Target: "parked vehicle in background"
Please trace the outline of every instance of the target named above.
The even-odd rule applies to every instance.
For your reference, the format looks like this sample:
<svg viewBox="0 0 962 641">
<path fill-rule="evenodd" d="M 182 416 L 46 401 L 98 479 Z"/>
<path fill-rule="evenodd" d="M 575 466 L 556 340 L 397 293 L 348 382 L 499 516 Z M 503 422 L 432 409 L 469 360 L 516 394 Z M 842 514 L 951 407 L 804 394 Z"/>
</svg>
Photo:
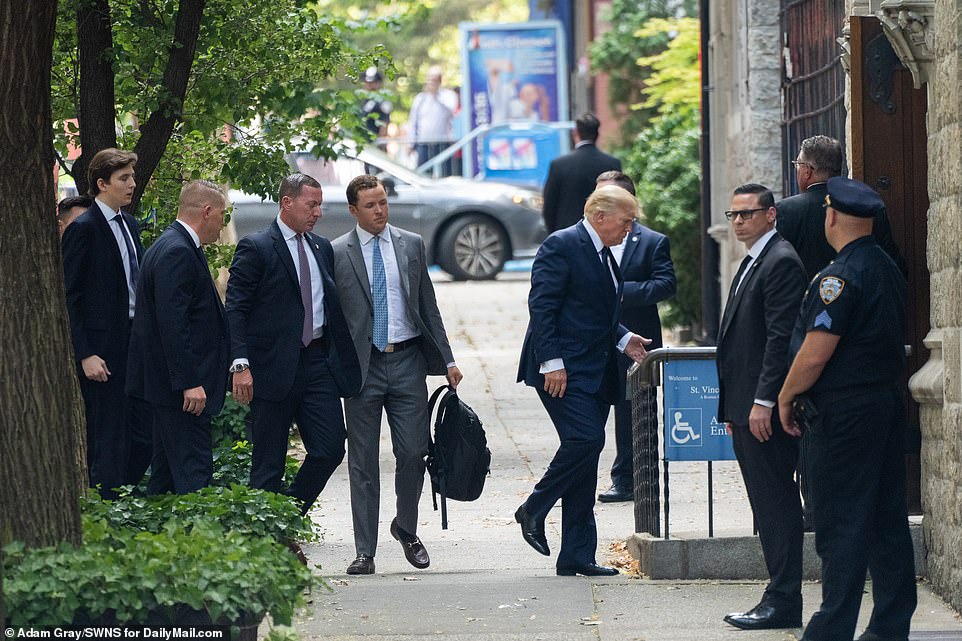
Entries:
<svg viewBox="0 0 962 641">
<path fill-rule="evenodd" d="M 312 176 L 322 184 L 324 198 L 323 215 L 314 230 L 332 240 L 353 228 L 355 220 L 348 211 L 345 189 L 351 179 L 365 173 L 376 175 L 384 182 L 389 198 L 391 224 L 423 236 L 430 263 L 437 264 L 456 280 L 481 280 L 494 278 L 503 268 L 507 260 L 533 257 L 545 235 L 541 209 L 542 198 L 539 192 L 516 186 L 454 178 L 434 179 L 420 175 L 398 164 L 376 149 L 371 148 L 358 151 L 346 145 L 334 161 L 319 159 L 306 152 L 292 155 L 290 159 L 293 169 Z M 277 216 L 277 203 L 232 190 L 230 197 L 234 207 L 232 217 L 238 239 L 264 227 Z"/>
</svg>

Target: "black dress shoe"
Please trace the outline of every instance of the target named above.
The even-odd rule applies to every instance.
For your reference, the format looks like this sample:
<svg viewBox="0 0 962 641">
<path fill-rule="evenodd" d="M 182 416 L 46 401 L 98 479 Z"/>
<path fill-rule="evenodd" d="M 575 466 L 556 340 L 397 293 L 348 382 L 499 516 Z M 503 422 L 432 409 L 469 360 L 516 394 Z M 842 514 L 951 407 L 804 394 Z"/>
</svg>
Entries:
<svg viewBox="0 0 962 641">
<path fill-rule="evenodd" d="M 349 565 L 346 571 L 347 575 L 367 575 L 375 573 L 375 566 L 373 557 L 362 555 L 358 555 L 356 559 Z"/>
<path fill-rule="evenodd" d="M 400 529 L 395 518 L 392 522 L 390 528 L 390 532 L 394 539 L 401 543 L 404 554 L 409 563 L 413 566 L 419 569 L 427 568 L 430 564 L 430 559 L 425 547 L 417 536 L 409 534 Z"/>
<path fill-rule="evenodd" d="M 580 566 L 558 566 L 556 572 L 558 576 L 573 576 L 577 575 L 588 576 L 614 576 L 619 574 L 619 570 L 615 568 L 597 565 L 595 562 Z"/>
<path fill-rule="evenodd" d="M 866 629 L 855 641 L 907 641 L 908 637 L 884 637 L 868 629 Z"/>
<path fill-rule="evenodd" d="M 598 500 L 605 503 L 633 501 L 634 498 L 632 489 L 626 487 L 613 484 L 608 490 L 598 495 Z"/>
<path fill-rule="evenodd" d="M 515 519 L 521 526 L 522 534 L 525 541 L 539 553 L 546 556 L 550 556 L 550 553 L 544 530 L 544 520 L 538 521 L 531 516 L 522 505 L 517 510 L 515 514 Z"/>
<path fill-rule="evenodd" d="M 779 610 L 770 604 L 762 602 L 747 612 L 743 613 L 732 613 L 725 616 L 723 621 L 740 629 L 751 630 L 780 629 L 801 627 L 801 614 L 800 609 L 791 612 Z"/>
</svg>

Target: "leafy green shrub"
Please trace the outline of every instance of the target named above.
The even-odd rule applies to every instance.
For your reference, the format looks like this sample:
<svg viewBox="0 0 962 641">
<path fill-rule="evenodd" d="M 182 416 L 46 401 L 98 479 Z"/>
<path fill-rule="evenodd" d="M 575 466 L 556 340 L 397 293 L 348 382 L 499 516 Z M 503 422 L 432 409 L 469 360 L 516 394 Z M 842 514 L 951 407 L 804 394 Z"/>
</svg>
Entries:
<svg viewBox="0 0 962 641">
<path fill-rule="evenodd" d="M 256 490 L 236 484 L 229 487 L 210 487 L 185 495 L 168 494 L 149 497 L 125 495 L 111 501 L 104 501 L 96 497 L 85 499 L 83 509 L 85 521 L 89 523 L 103 522 L 113 529 L 128 529 L 157 533 L 172 529 L 189 531 L 203 524 L 213 524 L 225 530 L 252 537 L 269 538 L 282 543 L 316 540 L 318 535 L 310 518 L 300 515 L 300 510 L 290 497 L 263 490 Z"/>
<path fill-rule="evenodd" d="M 218 416 L 214 417 L 211 421 L 212 442 L 216 448 L 225 442 L 229 445 L 236 441 L 247 440 L 246 424 L 250 410 L 249 406 L 239 404 L 233 398 L 232 394 L 228 392 L 225 399 L 223 408 Z"/>
<path fill-rule="evenodd" d="M 314 576 L 282 545 L 268 537 L 258 537 L 226 530 L 214 523 L 198 521 L 188 530 L 170 522 L 162 532 L 138 532 L 128 529 L 114 529 L 106 520 L 85 520 L 85 543 L 75 548 L 66 544 L 49 548 L 25 550 L 21 543 L 13 543 L 3 548 L 5 605 L 12 625 L 56 625 L 96 623 L 174 623 L 185 610 L 207 614 L 214 623 L 257 624 L 268 612 L 277 624 L 290 625 L 295 606 L 302 602 L 302 593 L 314 584 Z"/>
</svg>

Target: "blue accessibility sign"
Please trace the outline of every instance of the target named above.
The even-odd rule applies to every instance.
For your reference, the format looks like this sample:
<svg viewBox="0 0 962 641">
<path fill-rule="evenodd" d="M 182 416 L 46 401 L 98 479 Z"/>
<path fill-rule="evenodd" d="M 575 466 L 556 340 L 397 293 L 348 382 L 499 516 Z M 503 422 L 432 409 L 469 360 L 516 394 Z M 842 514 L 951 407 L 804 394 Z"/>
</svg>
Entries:
<svg viewBox="0 0 962 641">
<path fill-rule="evenodd" d="M 714 361 L 706 360 L 669 360 L 664 365 L 663 379 L 665 436 L 665 461 L 706 461 L 735 459 L 731 438 L 725 429 L 725 425 L 717 420 L 719 391 L 717 371 Z"/>
</svg>

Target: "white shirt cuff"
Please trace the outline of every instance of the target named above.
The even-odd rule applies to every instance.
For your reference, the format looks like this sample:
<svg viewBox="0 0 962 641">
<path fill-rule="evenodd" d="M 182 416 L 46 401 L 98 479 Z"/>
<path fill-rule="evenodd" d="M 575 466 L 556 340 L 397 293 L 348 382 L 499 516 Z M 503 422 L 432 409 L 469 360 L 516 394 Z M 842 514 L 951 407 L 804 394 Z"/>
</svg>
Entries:
<svg viewBox="0 0 962 641">
<path fill-rule="evenodd" d="M 249 367 L 249 363 L 248 359 L 244 358 L 236 358 L 232 363 L 231 367 L 241 364 L 246 365 Z"/>
<path fill-rule="evenodd" d="M 630 341 L 635 335 L 633 332 L 627 332 L 617 344 L 617 348 L 619 352 L 623 353 L 627 345 Z"/>
<path fill-rule="evenodd" d="M 564 369 L 563 359 L 559 358 L 551 359 L 540 364 L 539 373 L 544 374 L 559 370 Z"/>
<path fill-rule="evenodd" d="M 775 407 L 775 402 L 771 401 L 763 400 L 757 398 L 753 400 L 754 404 L 762 406 L 770 409 Z"/>
</svg>

